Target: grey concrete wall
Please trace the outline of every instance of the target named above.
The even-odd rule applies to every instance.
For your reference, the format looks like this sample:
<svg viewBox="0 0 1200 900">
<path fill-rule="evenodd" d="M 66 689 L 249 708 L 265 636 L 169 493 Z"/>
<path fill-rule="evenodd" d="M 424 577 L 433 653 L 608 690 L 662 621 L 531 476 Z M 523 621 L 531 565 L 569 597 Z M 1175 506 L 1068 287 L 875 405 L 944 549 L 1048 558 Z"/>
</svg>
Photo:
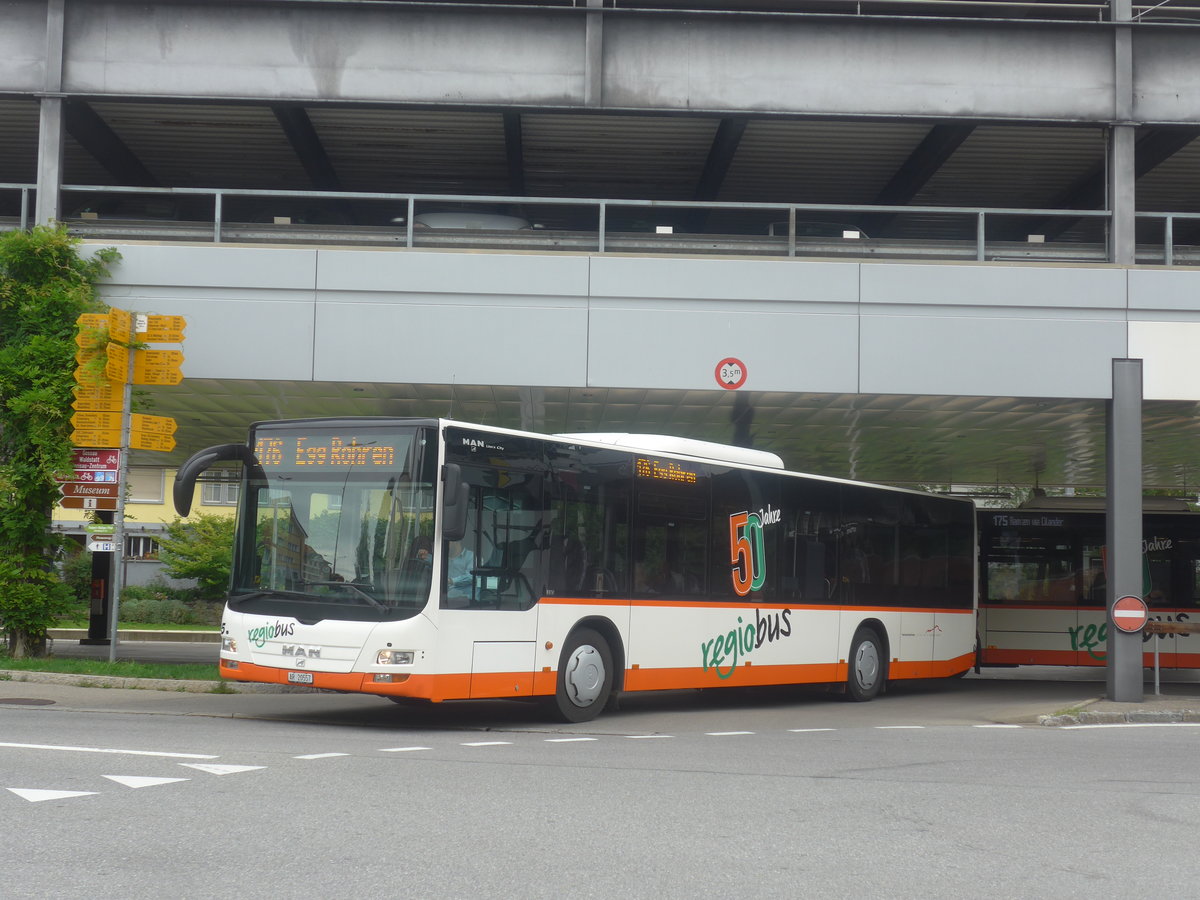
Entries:
<svg viewBox="0 0 1200 900">
<path fill-rule="evenodd" d="M 651 15 L 605 10 L 602 30 L 593 30 L 591 55 L 584 9 L 494 10 L 337 3 L 322 4 L 185 2 L 149 5 L 118 0 L 67 0 L 63 91 L 91 97 L 142 97 L 286 100 L 716 112 L 779 112 L 784 114 L 1105 122 L 1116 120 L 1113 25 L 1094 22 L 903 19 L 875 17 L 756 17 L 671 13 Z M 1139 122 L 1200 122 L 1200 30 L 1137 24 L 1133 28 L 1133 118 Z M 44 88 L 45 0 L 0 0 L 0 91 L 30 95 Z"/>
<path fill-rule="evenodd" d="M 751 373 L 744 389 L 762 391 L 1103 398 L 1111 393 L 1111 358 L 1131 355 L 1145 358 L 1147 399 L 1200 399 L 1193 347 L 1200 345 L 1200 271 L 1077 265 L 929 264 L 418 251 L 127 244 L 103 296 L 116 307 L 188 317 L 185 374 L 190 378 L 447 384 L 451 383 L 716 389 L 714 367 L 727 356 L 740 358 Z"/>
</svg>

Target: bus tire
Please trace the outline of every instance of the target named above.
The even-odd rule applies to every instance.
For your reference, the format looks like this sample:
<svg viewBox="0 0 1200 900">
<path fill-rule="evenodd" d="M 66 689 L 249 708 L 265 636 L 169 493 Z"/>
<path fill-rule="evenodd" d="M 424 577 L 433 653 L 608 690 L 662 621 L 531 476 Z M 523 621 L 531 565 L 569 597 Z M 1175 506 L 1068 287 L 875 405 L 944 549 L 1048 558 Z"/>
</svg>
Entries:
<svg viewBox="0 0 1200 900">
<path fill-rule="evenodd" d="M 565 644 L 559 660 L 555 706 L 560 717 L 567 722 L 577 723 L 592 720 L 605 708 L 611 694 L 614 674 L 611 650 L 603 637 L 593 629 L 581 628 L 572 633 Z"/>
<path fill-rule="evenodd" d="M 886 678 L 886 663 L 882 648 L 882 643 L 876 631 L 869 627 L 860 627 L 856 632 L 851 644 L 848 663 L 846 698 L 859 702 L 871 700 L 880 693 Z"/>
</svg>

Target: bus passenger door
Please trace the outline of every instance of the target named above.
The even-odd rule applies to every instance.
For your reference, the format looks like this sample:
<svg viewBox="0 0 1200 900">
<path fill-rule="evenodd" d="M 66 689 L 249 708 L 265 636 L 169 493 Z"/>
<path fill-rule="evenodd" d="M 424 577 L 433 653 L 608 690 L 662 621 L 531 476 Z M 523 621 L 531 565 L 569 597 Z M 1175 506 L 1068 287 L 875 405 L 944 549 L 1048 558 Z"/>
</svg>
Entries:
<svg viewBox="0 0 1200 900">
<path fill-rule="evenodd" d="M 542 507 L 542 475 L 528 465 L 509 465 L 509 460 L 497 459 L 492 466 L 462 466 L 463 479 L 468 486 L 468 528 L 460 547 L 454 541 L 443 544 L 440 627 L 451 644 L 469 656 L 470 686 L 470 698 L 521 697 L 532 696 L 539 599 L 543 587 L 542 558 L 545 511 Z"/>
</svg>

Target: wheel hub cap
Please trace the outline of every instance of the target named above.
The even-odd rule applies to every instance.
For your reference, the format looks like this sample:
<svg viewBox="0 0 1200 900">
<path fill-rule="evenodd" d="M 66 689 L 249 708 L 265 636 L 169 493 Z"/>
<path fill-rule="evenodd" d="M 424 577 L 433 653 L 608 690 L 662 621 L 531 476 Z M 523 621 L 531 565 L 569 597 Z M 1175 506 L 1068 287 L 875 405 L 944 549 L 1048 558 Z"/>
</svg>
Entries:
<svg viewBox="0 0 1200 900">
<path fill-rule="evenodd" d="M 568 697 L 576 706 L 585 707 L 596 701 L 601 691 L 605 675 L 602 657 L 596 649 L 588 644 L 577 648 L 568 659 L 564 681 Z"/>
</svg>

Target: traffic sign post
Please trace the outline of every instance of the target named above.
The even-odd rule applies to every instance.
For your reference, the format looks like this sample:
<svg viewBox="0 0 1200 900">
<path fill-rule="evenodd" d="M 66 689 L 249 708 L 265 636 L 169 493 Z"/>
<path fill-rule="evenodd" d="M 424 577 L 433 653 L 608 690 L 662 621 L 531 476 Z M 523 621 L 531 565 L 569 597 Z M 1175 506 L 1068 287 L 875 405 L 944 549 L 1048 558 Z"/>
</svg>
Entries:
<svg viewBox="0 0 1200 900">
<path fill-rule="evenodd" d="M 134 314 L 114 307 L 106 314 L 85 314 L 78 318 L 75 391 L 72 441 L 81 448 L 117 447 L 168 452 L 175 448 L 176 421 L 169 417 L 130 413 L 132 385 L 173 385 L 181 382 L 183 355 L 181 351 L 145 349 L 147 343 L 182 343 L 186 324 L 183 316 Z M 123 569 L 100 554 L 120 553 L 123 546 L 124 492 L 128 471 L 128 453 L 100 449 L 75 452 L 116 453 L 105 468 L 83 468 L 76 464 L 75 478 L 62 484 L 61 507 L 96 511 L 107 521 L 90 532 L 88 548 L 93 554 L 93 596 L 88 641 L 99 644 L 104 625 L 109 626 L 110 661 L 115 661 Z M 96 369 L 104 362 L 102 378 Z"/>
<path fill-rule="evenodd" d="M 64 498 L 82 497 L 105 498 L 116 499 L 122 487 L 114 482 L 108 483 L 96 483 L 66 482 L 60 485 L 60 491 Z"/>
<path fill-rule="evenodd" d="M 106 511 L 116 511 L 120 501 L 119 497 L 65 496 L 60 499 L 59 504 L 62 508 L 71 509 Z"/>
</svg>

